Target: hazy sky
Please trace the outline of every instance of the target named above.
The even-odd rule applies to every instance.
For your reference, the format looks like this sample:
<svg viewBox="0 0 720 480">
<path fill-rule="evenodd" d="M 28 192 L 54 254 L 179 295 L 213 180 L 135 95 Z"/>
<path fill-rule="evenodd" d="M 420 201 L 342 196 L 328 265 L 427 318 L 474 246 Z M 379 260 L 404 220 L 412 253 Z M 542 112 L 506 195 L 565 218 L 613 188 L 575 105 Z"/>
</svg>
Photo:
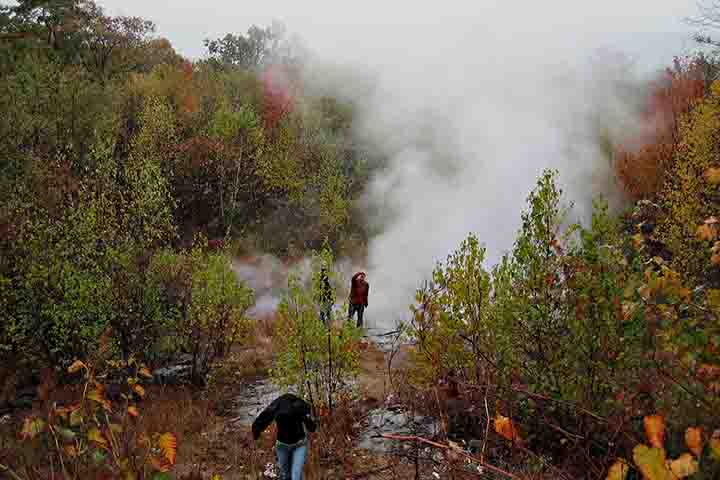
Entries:
<svg viewBox="0 0 720 480">
<path fill-rule="evenodd" d="M 312 49 L 335 56 L 340 52 L 352 54 L 360 50 L 366 51 L 394 44 L 400 48 L 408 48 L 414 36 L 425 38 L 455 36 L 464 31 L 479 31 L 511 41 L 530 42 L 537 36 L 557 38 L 558 43 L 592 39 L 593 44 L 614 43 L 615 34 L 688 32 L 688 28 L 681 20 L 696 13 L 694 0 L 560 0 L 532 1 L 484 0 L 471 1 L 448 0 L 437 2 L 374 0 L 357 1 L 235 0 L 98 0 L 111 14 L 140 15 L 156 22 L 160 34 L 169 38 L 183 54 L 196 58 L 203 54 L 202 39 L 209 37 L 217 37 L 229 32 L 245 32 L 251 24 L 269 25 L 273 18 L 285 22 L 290 31 L 299 33 Z"/>
</svg>

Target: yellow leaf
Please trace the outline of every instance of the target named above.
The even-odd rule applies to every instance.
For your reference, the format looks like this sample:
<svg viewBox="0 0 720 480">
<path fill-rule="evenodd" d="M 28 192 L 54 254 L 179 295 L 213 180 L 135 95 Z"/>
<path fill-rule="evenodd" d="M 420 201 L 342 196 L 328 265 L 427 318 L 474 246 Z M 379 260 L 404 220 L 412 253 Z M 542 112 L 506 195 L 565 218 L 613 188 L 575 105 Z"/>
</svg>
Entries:
<svg viewBox="0 0 720 480">
<path fill-rule="evenodd" d="M 664 444 L 664 439 L 665 429 L 664 418 L 660 415 L 651 415 L 644 418 L 644 425 L 647 438 L 649 443 L 653 447 L 662 449 Z"/>
<path fill-rule="evenodd" d="M 221 476 L 219 474 L 215 473 L 214 472 L 210 480 L 222 480 Z"/>
<path fill-rule="evenodd" d="M 707 291 L 706 298 L 709 306 L 715 308 L 720 308 L 720 289 L 708 289 Z"/>
<path fill-rule="evenodd" d="M 685 453 L 675 460 L 670 463 L 670 469 L 675 476 L 680 479 L 687 477 L 694 474 L 698 471 L 698 463 L 691 454 Z"/>
<path fill-rule="evenodd" d="M 716 238 L 717 234 L 716 228 L 712 225 L 708 224 L 703 224 L 697 228 L 696 232 L 696 236 L 698 240 L 703 241 L 712 241 Z"/>
<path fill-rule="evenodd" d="M 171 465 L 175 465 L 177 450 L 177 440 L 176 436 L 172 433 L 165 433 L 160 436 L 158 442 L 159 447 L 161 452 L 164 457 Z"/>
<path fill-rule="evenodd" d="M 70 373 L 75 373 L 80 370 L 84 368 L 87 369 L 86 365 L 81 361 L 80 360 L 76 360 L 68 369 L 69 374 Z"/>
<path fill-rule="evenodd" d="M 94 442 L 103 446 L 107 446 L 108 442 L 101 432 L 97 428 L 93 427 L 87 432 L 87 436 L 88 440 Z"/>
<path fill-rule="evenodd" d="M 133 389 L 141 398 L 145 396 L 145 390 L 141 385 L 137 384 L 133 386 Z"/>
<path fill-rule="evenodd" d="M 123 475 L 123 480 L 137 480 L 137 474 L 131 470 L 128 469 L 127 471 L 126 469 Z"/>
<path fill-rule="evenodd" d="M 46 424 L 43 420 L 37 417 L 27 417 L 24 421 L 22 429 L 20 433 L 21 439 L 33 439 L 38 435 L 45 430 Z"/>
<path fill-rule="evenodd" d="M 90 390 L 87 394 L 87 398 L 97 403 L 104 403 L 105 401 L 104 395 L 102 389 L 98 388 L 97 388 Z"/>
<path fill-rule="evenodd" d="M 644 238 L 642 234 L 638 233 L 632 237 L 633 246 L 638 250 L 642 247 L 644 242 Z"/>
<path fill-rule="evenodd" d="M 494 426 L 495 430 L 499 435 L 508 440 L 514 442 L 520 442 L 521 440 L 517 430 L 514 424 L 511 419 L 502 415 L 498 414 L 494 422 Z"/>
<path fill-rule="evenodd" d="M 629 472 L 629 465 L 625 459 L 619 458 L 610 468 L 607 475 L 606 480 L 625 480 Z"/>
<path fill-rule="evenodd" d="M 713 185 L 717 185 L 720 184 L 720 168 L 708 168 L 704 173 L 704 177 L 707 182 Z"/>
<path fill-rule="evenodd" d="M 136 406 L 128 406 L 128 414 L 134 417 L 138 417 L 139 416 L 139 412 Z"/>
<path fill-rule="evenodd" d="M 666 465 L 666 459 L 665 450 L 661 448 L 650 448 L 645 445 L 641 444 L 635 447 L 633 451 L 633 458 L 635 463 L 642 474 L 645 480 L 675 480 L 671 472 Z"/>
<path fill-rule="evenodd" d="M 703 439 L 702 428 L 690 427 L 685 431 L 685 440 L 687 445 L 689 449 L 696 457 L 700 458 L 703 448 Z"/>
<path fill-rule="evenodd" d="M 720 430 L 715 430 L 709 442 L 710 452 L 712 457 L 717 460 L 720 460 Z"/>
<path fill-rule="evenodd" d="M 124 430 L 123 429 L 122 425 L 115 423 L 110 423 L 109 426 L 110 430 L 115 433 L 120 433 Z"/>
</svg>

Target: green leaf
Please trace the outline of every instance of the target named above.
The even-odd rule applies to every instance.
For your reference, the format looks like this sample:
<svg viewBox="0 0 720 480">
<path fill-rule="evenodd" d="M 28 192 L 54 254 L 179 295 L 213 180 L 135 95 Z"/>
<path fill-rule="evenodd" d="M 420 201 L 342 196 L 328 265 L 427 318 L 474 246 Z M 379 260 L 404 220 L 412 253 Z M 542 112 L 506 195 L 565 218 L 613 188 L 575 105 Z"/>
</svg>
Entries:
<svg viewBox="0 0 720 480">
<path fill-rule="evenodd" d="M 99 465 L 103 463 L 107 457 L 106 453 L 100 450 L 93 450 L 91 457 L 95 465 Z"/>
<path fill-rule="evenodd" d="M 29 417 L 24 420 L 22 431 L 21 430 L 20 434 L 23 439 L 33 439 L 38 435 L 45 430 L 46 425 L 45 421 L 37 417 Z"/>
<path fill-rule="evenodd" d="M 75 432 L 69 429 L 64 428 L 60 427 L 55 427 L 55 429 L 64 440 L 70 441 L 74 440 L 77 436 Z"/>
<path fill-rule="evenodd" d="M 74 427 L 82 424 L 84 419 L 83 414 L 81 409 L 76 409 L 71 412 L 69 421 L 70 425 Z"/>
</svg>

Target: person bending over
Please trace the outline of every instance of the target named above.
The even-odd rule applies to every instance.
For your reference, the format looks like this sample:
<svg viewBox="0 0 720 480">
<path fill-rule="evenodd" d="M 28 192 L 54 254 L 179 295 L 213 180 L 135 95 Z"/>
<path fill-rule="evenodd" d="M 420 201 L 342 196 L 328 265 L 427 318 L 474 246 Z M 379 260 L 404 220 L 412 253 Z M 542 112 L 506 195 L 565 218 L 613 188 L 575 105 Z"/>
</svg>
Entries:
<svg viewBox="0 0 720 480">
<path fill-rule="evenodd" d="M 256 441 L 265 429 L 275 420 L 277 426 L 276 451 L 281 480 L 303 480 L 303 471 L 308 449 L 308 440 L 306 431 L 314 432 L 317 426 L 311 417 L 311 409 L 308 403 L 295 395 L 288 393 L 277 398 L 257 416 L 252 425 L 253 436 Z"/>
</svg>

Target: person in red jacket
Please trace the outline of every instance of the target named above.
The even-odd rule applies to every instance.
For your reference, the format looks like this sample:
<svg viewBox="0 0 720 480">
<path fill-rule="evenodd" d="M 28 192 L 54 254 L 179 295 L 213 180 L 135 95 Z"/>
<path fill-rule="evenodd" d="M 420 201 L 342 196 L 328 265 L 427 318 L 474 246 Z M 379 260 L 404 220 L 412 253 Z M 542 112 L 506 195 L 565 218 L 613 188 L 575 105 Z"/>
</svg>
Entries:
<svg viewBox="0 0 720 480">
<path fill-rule="evenodd" d="M 363 272 L 358 272 L 352 278 L 349 299 L 349 305 L 348 318 L 351 320 L 357 311 L 357 326 L 362 328 L 364 310 L 368 305 L 369 284 L 366 280 L 366 274 Z"/>
</svg>

